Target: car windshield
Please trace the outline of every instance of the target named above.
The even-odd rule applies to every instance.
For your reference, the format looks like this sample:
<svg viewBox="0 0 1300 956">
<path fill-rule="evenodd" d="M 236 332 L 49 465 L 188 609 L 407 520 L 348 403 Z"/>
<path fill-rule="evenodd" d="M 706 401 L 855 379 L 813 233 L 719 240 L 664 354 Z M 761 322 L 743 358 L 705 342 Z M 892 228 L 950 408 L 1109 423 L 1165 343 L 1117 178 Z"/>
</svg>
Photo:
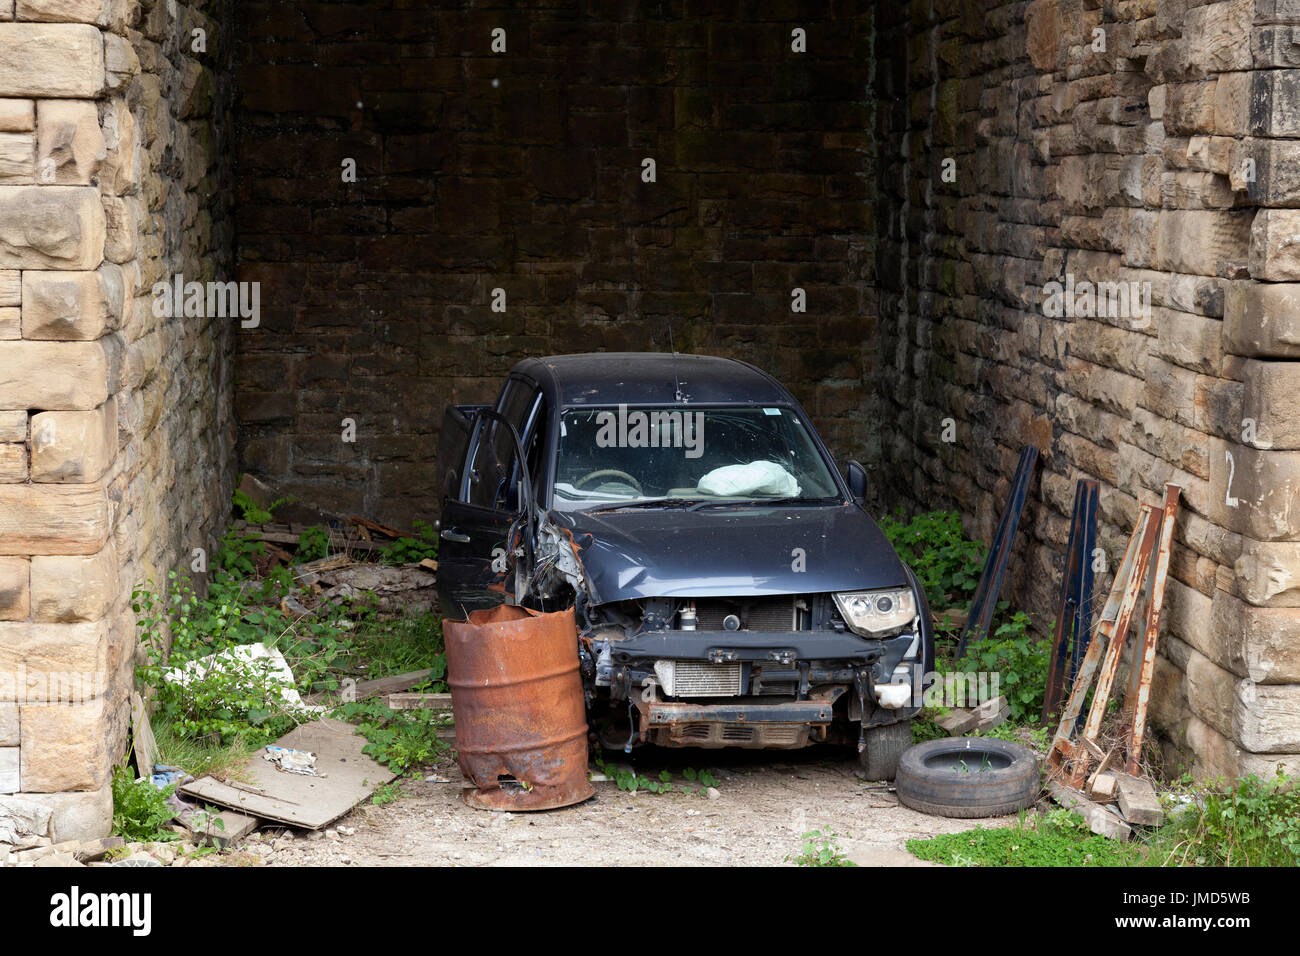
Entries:
<svg viewBox="0 0 1300 956">
<path fill-rule="evenodd" d="M 669 407 L 625 407 L 568 409 L 562 414 L 554 496 L 554 507 L 568 510 L 635 505 L 687 506 L 702 501 L 757 501 L 781 499 L 790 502 L 839 499 L 840 491 L 803 418 L 789 407 L 705 407 L 680 405 Z"/>
</svg>

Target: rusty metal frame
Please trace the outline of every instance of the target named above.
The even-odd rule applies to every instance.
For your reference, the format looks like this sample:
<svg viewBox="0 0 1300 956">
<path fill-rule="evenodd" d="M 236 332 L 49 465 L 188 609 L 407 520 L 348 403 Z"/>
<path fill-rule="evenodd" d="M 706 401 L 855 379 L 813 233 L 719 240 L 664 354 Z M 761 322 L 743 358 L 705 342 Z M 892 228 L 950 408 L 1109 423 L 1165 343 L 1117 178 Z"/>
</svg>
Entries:
<svg viewBox="0 0 1300 956">
<path fill-rule="evenodd" d="M 1154 670 L 1156 646 L 1163 607 L 1163 600 L 1172 548 L 1172 538 L 1181 490 L 1179 486 L 1166 483 L 1159 546 L 1147 597 L 1145 631 L 1131 665 L 1129 692 L 1126 696 L 1126 715 L 1129 723 L 1125 733 L 1125 742 L 1127 753 L 1126 772 L 1132 775 L 1139 774 L 1142 748 L 1146 729 L 1146 719 Z"/>
<path fill-rule="evenodd" d="M 1097 738 L 1139 598 L 1143 598 L 1145 626 L 1140 644 L 1141 660 L 1135 655 L 1125 707 L 1129 726 L 1125 729 L 1126 770 L 1135 774 L 1139 766 L 1164 592 L 1172 546 L 1173 528 L 1181 487 L 1167 483 L 1160 518 L 1155 520 L 1155 507 L 1144 503 L 1099 620 L 1097 638 L 1090 643 L 1061 718 L 1047 760 L 1050 772 L 1078 790 L 1083 788 L 1092 762 L 1114 759 L 1101 746 Z M 1095 673 L 1098 677 L 1086 723 L 1076 743 L 1069 740 Z"/>
<path fill-rule="evenodd" d="M 1080 789 L 1086 780 L 1088 764 L 1096 746 L 1092 719 L 1095 712 L 1099 725 L 1133 608 L 1142 579 L 1135 572 L 1144 570 L 1157 529 L 1152 520 L 1154 507 L 1144 503 L 1114 579 L 1097 627 L 1098 634 L 1090 643 L 1061 718 L 1048 758 L 1049 769 L 1075 787 Z M 1076 744 L 1070 740 L 1089 688 L 1100 665 L 1101 670 L 1085 730 Z M 1101 686 L 1108 663 L 1111 669 L 1110 678 L 1105 680 L 1105 692 Z M 1124 630 L 1118 629 L 1123 617 Z"/>
</svg>

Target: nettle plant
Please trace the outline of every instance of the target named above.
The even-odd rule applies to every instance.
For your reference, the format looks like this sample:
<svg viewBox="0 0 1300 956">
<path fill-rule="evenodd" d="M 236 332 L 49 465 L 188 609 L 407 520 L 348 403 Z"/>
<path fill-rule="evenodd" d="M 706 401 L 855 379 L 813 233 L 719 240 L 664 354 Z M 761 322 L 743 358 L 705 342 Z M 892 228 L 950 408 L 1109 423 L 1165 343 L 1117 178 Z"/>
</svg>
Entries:
<svg viewBox="0 0 1300 956">
<path fill-rule="evenodd" d="M 240 737 L 253 741 L 276 738 L 311 714 L 286 702 L 283 693 L 287 685 L 268 661 L 233 652 L 242 646 L 260 641 L 271 645 L 281 634 L 279 611 L 244 606 L 238 587 L 214 588 L 207 600 L 199 600 L 190 581 L 170 571 L 167 594 L 157 595 L 151 582 L 133 592 L 132 602 L 147 663 L 137 668 L 137 682 L 154 690 L 160 714 L 186 736 L 224 742 Z M 207 666 L 196 662 L 217 655 Z"/>
</svg>

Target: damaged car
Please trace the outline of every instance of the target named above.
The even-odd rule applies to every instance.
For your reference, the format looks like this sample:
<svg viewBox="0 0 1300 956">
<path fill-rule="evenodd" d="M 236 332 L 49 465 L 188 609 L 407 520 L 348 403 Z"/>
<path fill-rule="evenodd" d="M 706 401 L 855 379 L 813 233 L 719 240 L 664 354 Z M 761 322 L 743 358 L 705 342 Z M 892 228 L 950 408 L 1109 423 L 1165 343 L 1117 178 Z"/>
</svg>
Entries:
<svg viewBox="0 0 1300 956">
<path fill-rule="evenodd" d="M 514 366 L 492 406 L 453 405 L 445 413 L 438 451 L 442 501 L 438 587 L 445 617 L 457 617 L 505 602 L 545 611 L 574 608 L 580 667 L 591 729 L 603 747 L 628 751 L 639 745 L 791 749 L 824 742 L 856 747 L 865 777 L 893 779 L 934 658 L 932 622 L 920 584 L 864 508 L 867 472 L 854 460 L 838 468 L 803 410 L 784 386 L 756 367 L 726 358 L 658 353 L 602 353 L 529 359 Z"/>
</svg>

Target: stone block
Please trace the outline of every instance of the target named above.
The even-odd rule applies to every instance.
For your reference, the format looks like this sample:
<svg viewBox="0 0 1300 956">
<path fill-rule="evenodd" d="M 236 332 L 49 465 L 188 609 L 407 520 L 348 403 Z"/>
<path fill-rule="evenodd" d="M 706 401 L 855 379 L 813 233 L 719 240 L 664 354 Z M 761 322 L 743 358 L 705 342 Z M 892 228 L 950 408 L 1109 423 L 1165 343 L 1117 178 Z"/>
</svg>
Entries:
<svg viewBox="0 0 1300 956">
<path fill-rule="evenodd" d="M 35 182 L 35 138 L 32 132 L 0 132 L 0 185 L 8 185 L 31 184 Z"/>
<path fill-rule="evenodd" d="M 1223 526 L 1258 541 L 1293 541 L 1300 538 L 1300 451 L 1263 450 L 1216 438 L 1211 441 L 1210 519 Z"/>
<path fill-rule="evenodd" d="M 0 409 L 90 410 L 99 407 L 108 397 L 109 358 L 103 339 L 92 342 L 0 341 Z"/>
<path fill-rule="evenodd" d="M 28 270 L 23 273 L 22 337 L 30 340 L 94 341 L 117 326 L 123 309 L 123 289 L 121 268 L 112 263 L 107 263 L 97 271 L 46 271 Z"/>
<path fill-rule="evenodd" d="M 58 705 L 25 705 L 20 707 L 21 769 L 24 793 L 49 793 L 98 790 L 109 783 L 114 759 L 111 721 L 105 720 L 105 707 L 100 701 L 86 704 Z"/>
<path fill-rule="evenodd" d="M 13 443 L 25 442 L 28 436 L 27 425 L 27 412 L 19 410 L 20 411 L 0 411 L 0 442 Z"/>
<path fill-rule="evenodd" d="M 1249 125 L 1249 101 L 1251 81 L 1251 72 L 1230 72 L 1218 74 L 1214 97 L 1213 126 L 1215 135 L 1228 136 L 1242 136 L 1247 133 Z"/>
<path fill-rule="evenodd" d="M 104 81 L 103 43 L 99 29 L 89 24 L 6 23 L 0 23 L 0 90 L 13 97 L 95 97 L 101 92 Z"/>
<path fill-rule="evenodd" d="M 123 99 L 114 99 L 105 106 L 102 128 L 106 152 L 104 164 L 100 172 L 101 184 L 105 191 L 119 196 L 132 191 L 139 181 L 135 119 Z"/>
<path fill-rule="evenodd" d="M 1254 70 L 1251 74 L 1249 132 L 1254 135 L 1268 137 L 1300 137 L 1300 70 L 1292 69 Z"/>
<path fill-rule="evenodd" d="M 27 558 L 19 557 L 0 557 L 0 621 L 24 621 L 30 616 L 30 565 Z"/>
<path fill-rule="evenodd" d="M 0 703 L 0 746 L 16 746 L 20 745 L 19 714 L 18 705 L 13 702 Z"/>
<path fill-rule="evenodd" d="M 109 534 L 109 507 L 105 490 L 100 486 L 29 485 L 0 485 L 0 555 L 95 554 L 103 548 Z"/>
<path fill-rule="evenodd" d="M 106 157 L 106 148 L 95 103 L 83 100 L 39 100 L 37 107 L 37 166 L 42 184 L 50 182 L 69 185 L 86 185 L 97 182 L 96 176 Z"/>
<path fill-rule="evenodd" d="M 97 621 L 107 616 L 121 594 L 116 548 L 110 543 L 98 553 L 91 555 L 66 556 L 62 555 L 36 556 L 31 559 L 31 616 L 34 621 L 45 623 L 68 623 Z"/>
<path fill-rule="evenodd" d="M 35 131 L 35 102 L 30 99 L 0 98 L 0 132 L 20 132 Z"/>
<path fill-rule="evenodd" d="M 113 462 L 117 448 L 117 418 L 115 400 L 110 398 L 96 410 L 47 412 L 38 413 L 31 418 L 31 481 L 38 482 L 89 484 L 99 479 Z"/>
<path fill-rule="evenodd" d="M 104 257 L 105 219 L 97 188 L 87 186 L 52 186 L 0 186 L 0 269 L 95 269 Z"/>
<path fill-rule="evenodd" d="M 1254 0 L 1225 0 L 1188 9 L 1182 31 L 1185 68 L 1190 75 L 1212 75 L 1232 71 L 1251 70 L 1253 65 L 1250 44 L 1252 19 L 1254 12 Z"/>
<path fill-rule="evenodd" d="M 1245 386 L 1242 391 L 1243 443 L 1258 449 L 1293 450 L 1300 449 L 1300 363 L 1273 361 L 1246 360 L 1241 367 L 1241 376 Z"/>
<path fill-rule="evenodd" d="M 28 458 L 26 446 L 21 444 L 7 443 L 0 445 L 0 483 L 21 483 L 28 480 Z"/>
<path fill-rule="evenodd" d="M 1247 679 L 1237 682 L 1233 722 L 1234 736 L 1243 748 L 1254 753 L 1300 753 L 1300 685 L 1261 685 Z"/>
<path fill-rule="evenodd" d="M 21 310 L 17 307 L 2 307 L 0 311 L 0 340 L 18 340 L 21 336 Z"/>
<path fill-rule="evenodd" d="M 43 793 L 23 793 L 23 799 L 50 810 L 49 835 L 54 842 L 96 840 L 107 836 L 112 830 L 113 804 L 111 786 L 106 785 L 99 789 L 85 792 Z"/>
<path fill-rule="evenodd" d="M 1290 607 L 1265 608 L 1253 606 L 1224 591 L 1215 589 L 1211 611 L 1210 627 L 1217 643 L 1224 647 L 1229 657 L 1228 664 L 1235 673 L 1258 684 L 1300 684 L 1300 608 Z"/>
<path fill-rule="evenodd" d="M 1284 281 L 1300 279 L 1300 244 L 1295 241 L 1300 224 L 1300 210 L 1282 209 L 1261 209 L 1255 215 L 1249 238 L 1249 263 L 1250 273 L 1253 278 L 1270 281 Z"/>
<path fill-rule="evenodd" d="M 0 747 L 0 794 L 13 794 L 21 791 L 20 774 L 20 747 Z"/>
<path fill-rule="evenodd" d="M 1158 268 L 1174 272 L 1208 276 L 1217 275 L 1220 260 L 1241 259 L 1250 241 L 1252 212 L 1205 210 L 1165 210 L 1160 214 L 1157 242 Z"/>
<path fill-rule="evenodd" d="M 1241 540 L 1239 555 L 1234 559 L 1231 569 L 1223 568 L 1218 575 L 1219 586 L 1251 605 L 1270 608 L 1287 608 L 1300 607 L 1300 544 L 1293 542 L 1259 541 L 1245 538 Z"/>
<path fill-rule="evenodd" d="M 58 706 L 58 702 L 98 700 L 110 686 L 110 659 L 109 622 L 99 622 L 65 624 L 0 622 L 0 697 L 0 701 L 17 702 L 21 708 L 27 705 Z"/>
<path fill-rule="evenodd" d="M 103 24 L 107 13 L 105 0 L 16 0 L 16 15 L 18 20 L 27 21 Z"/>
<path fill-rule="evenodd" d="M 1300 358 L 1300 283 L 1267 283 L 1249 280 L 1224 282 L 1224 348 L 1234 355 L 1286 358 Z"/>
</svg>

